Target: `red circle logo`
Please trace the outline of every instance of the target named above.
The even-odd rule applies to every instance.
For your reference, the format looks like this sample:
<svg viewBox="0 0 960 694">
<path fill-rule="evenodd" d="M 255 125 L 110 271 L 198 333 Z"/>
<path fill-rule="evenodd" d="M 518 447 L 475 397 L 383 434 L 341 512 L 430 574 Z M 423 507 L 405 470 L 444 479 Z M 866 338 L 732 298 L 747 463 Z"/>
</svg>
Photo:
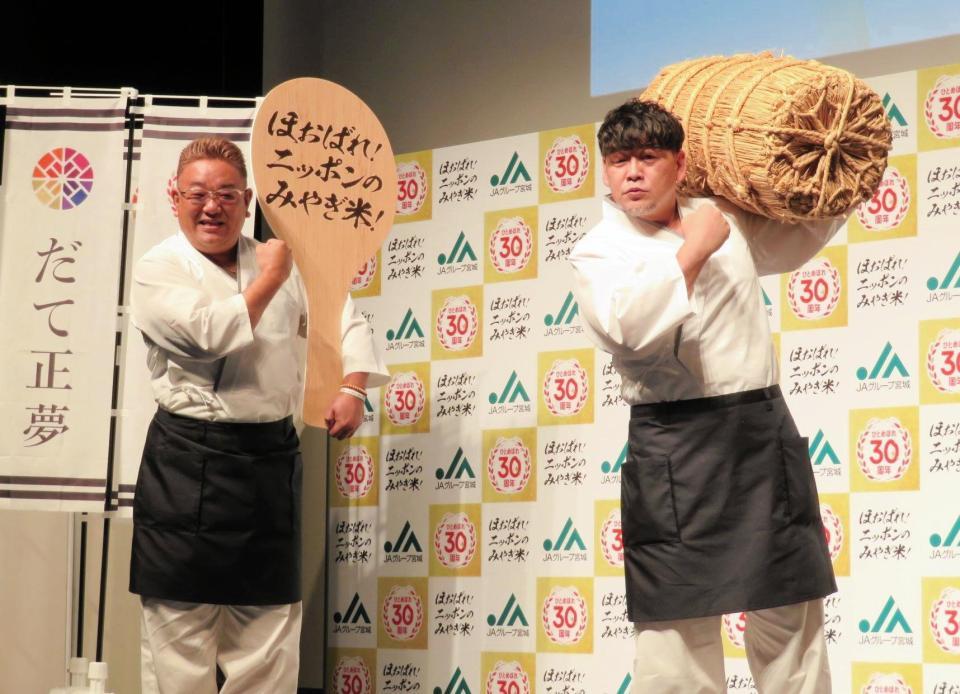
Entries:
<svg viewBox="0 0 960 694">
<path fill-rule="evenodd" d="M 881 181 L 871 200 L 861 203 L 856 209 L 857 218 L 866 229 L 876 231 L 885 231 L 899 226 L 908 212 L 911 200 L 909 186 L 906 178 L 894 167 L 888 167 L 885 171 Z"/>
<path fill-rule="evenodd" d="M 485 685 L 485 694 L 530 694 L 530 686 L 529 677 L 520 664 L 515 661 L 497 661 L 488 676 Z"/>
<path fill-rule="evenodd" d="M 547 183 L 551 190 L 557 193 L 568 193 L 579 189 L 586 179 L 590 165 L 588 148 L 576 134 L 555 139 L 544 160 L 544 172 Z"/>
<path fill-rule="evenodd" d="M 542 394 L 548 409 L 554 416 L 567 417 L 576 415 L 583 409 L 589 394 L 589 386 L 586 372 L 581 366 L 577 359 L 555 361 L 545 377 Z"/>
<path fill-rule="evenodd" d="M 496 491 L 503 494 L 515 494 L 524 490 L 531 476 L 532 467 L 530 450 L 524 443 L 520 437 L 512 437 L 508 438 L 498 437 L 487 458 L 487 472 L 489 481 Z"/>
<path fill-rule="evenodd" d="M 494 267 L 499 273 L 508 274 L 519 272 L 527 266 L 531 257 L 533 248 L 533 232 L 522 217 L 513 217 L 500 220 L 491 235 L 488 250 L 491 261 Z"/>
<path fill-rule="evenodd" d="M 856 451 L 859 468 L 868 479 L 881 482 L 892 482 L 903 477 L 912 460 L 912 441 L 908 430 L 902 426 L 896 417 L 883 419 L 871 418 L 858 438 Z"/>
<path fill-rule="evenodd" d="M 468 349 L 473 343 L 478 331 L 479 324 L 477 308 L 466 295 L 447 297 L 438 313 L 435 329 L 437 336 L 444 349 L 451 351 L 462 351 Z"/>
<path fill-rule="evenodd" d="M 944 329 L 938 333 L 936 338 L 928 348 L 926 358 L 926 370 L 931 382 L 937 390 L 943 393 L 955 393 L 960 392 L 960 330 Z"/>
<path fill-rule="evenodd" d="M 416 214 L 422 207 L 428 191 L 427 174 L 417 161 L 411 161 L 397 164 L 397 180 L 398 190 L 395 214 L 406 216 Z"/>
<path fill-rule="evenodd" d="M 434 547 L 436 555 L 441 564 L 450 569 L 460 569 L 469 565 L 475 555 L 477 547 L 477 532 L 475 526 L 466 513 L 448 513 L 443 516 L 437 526 L 434 537 Z"/>
<path fill-rule="evenodd" d="M 954 139 L 960 137 L 960 75 L 946 75 L 939 78 L 927 96 L 924 106 L 924 113 L 926 122 L 931 133 L 939 139 Z"/>
<path fill-rule="evenodd" d="M 381 615 L 385 630 L 392 640 L 407 641 L 414 639 L 422 628 L 424 615 L 422 601 L 414 588 L 409 585 L 399 585 L 392 588 L 384 600 Z"/>
<path fill-rule="evenodd" d="M 802 320 L 815 320 L 825 318 L 831 315 L 837 306 L 841 292 L 840 273 L 827 258 L 820 257 L 809 262 L 803 267 L 790 274 L 788 282 L 788 300 L 793 313 Z"/>
<path fill-rule="evenodd" d="M 390 421 L 395 425 L 400 426 L 412 425 L 418 422 L 424 411 L 426 399 L 423 382 L 415 372 L 403 372 L 393 375 L 384 392 L 384 408 Z"/>
<path fill-rule="evenodd" d="M 366 497 L 372 487 L 374 476 L 374 468 L 373 461 L 366 447 L 361 445 L 351 445 L 337 459 L 335 471 L 337 488 L 341 496 L 350 499 L 360 499 Z"/>
<path fill-rule="evenodd" d="M 542 623 L 547 637 L 554 643 L 560 645 L 570 645 L 578 643 L 583 637 L 588 621 L 586 602 L 577 588 L 572 586 L 565 587 L 555 587 L 544 601 L 541 616 Z"/>
</svg>

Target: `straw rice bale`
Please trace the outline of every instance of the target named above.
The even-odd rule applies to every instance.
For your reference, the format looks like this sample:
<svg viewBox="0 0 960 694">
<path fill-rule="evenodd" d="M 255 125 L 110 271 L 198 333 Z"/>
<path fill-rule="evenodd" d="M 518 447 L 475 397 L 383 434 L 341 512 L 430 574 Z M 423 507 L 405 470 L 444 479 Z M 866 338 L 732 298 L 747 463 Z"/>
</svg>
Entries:
<svg viewBox="0 0 960 694">
<path fill-rule="evenodd" d="M 639 98 L 656 101 L 679 117 L 686 133 L 687 176 L 679 191 L 685 195 L 717 195 L 740 207 L 769 218 L 790 221 L 845 215 L 862 202 L 871 198 L 883 175 L 891 142 L 891 129 L 878 95 L 868 86 L 848 72 L 822 64 L 768 54 L 702 58 L 678 63 L 663 69 Z"/>
</svg>

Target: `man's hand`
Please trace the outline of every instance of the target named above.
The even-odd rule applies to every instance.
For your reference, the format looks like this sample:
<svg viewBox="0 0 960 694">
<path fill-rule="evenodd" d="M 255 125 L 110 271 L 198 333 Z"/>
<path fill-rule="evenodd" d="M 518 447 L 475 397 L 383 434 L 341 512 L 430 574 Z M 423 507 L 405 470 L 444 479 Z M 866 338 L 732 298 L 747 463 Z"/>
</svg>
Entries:
<svg viewBox="0 0 960 694">
<path fill-rule="evenodd" d="M 260 273 L 243 292 L 252 329 L 256 327 L 268 305 L 290 274 L 293 263 L 292 253 L 284 241 L 277 239 L 270 239 L 265 243 L 256 245 L 256 260 Z"/>
<path fill-rule="evenodd" d="M 708 203 L 702 205 L 681 220 L 681 228 L 685 243 L 689 243 L 697 254 L 707 258 L 718 250 L 729 237 L 730 227 L 726 220 L 714 204 Z"/>
<path fill-rule="evenodd" d="M 292 268 L 293 260 L 292 253 L 286 243 L 279 239 L 271 239 L 256 246 L 256 259 L 261 275 L 266 276 L 280 286 L 289 276 Z"/>
<path fill-rule="evenodd" d="M 730 228 L 726 220 L 714 204 L 705 202 L 693 212 L 682 218 L 680 230 L 684 241 L 677 253 L 677 261 L 685 277 L 688 295 L 692 294 L 695 282 L 707 260 L 722 246 L 729 236 Z"/>
<path fill-rule="evenodd" d="M 330 435 L 339 440 L 351 437 L 362 422 L 364 402 L 360 399 L 344 393 L 337 393 L 325 415 L 325 421 Z"/>
</svg>

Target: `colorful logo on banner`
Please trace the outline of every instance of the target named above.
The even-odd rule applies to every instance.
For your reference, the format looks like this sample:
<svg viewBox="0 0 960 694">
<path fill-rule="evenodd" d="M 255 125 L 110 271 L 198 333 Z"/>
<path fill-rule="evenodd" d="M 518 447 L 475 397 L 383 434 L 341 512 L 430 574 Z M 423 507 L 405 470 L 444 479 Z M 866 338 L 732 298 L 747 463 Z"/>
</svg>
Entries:
<svg viewBox="0 0 960 694">
<path fill-rule="evenodd" d="M 440 268 L 438 274 L 446 274 L 456 272 L 465 272 L 477 269 L 477 257 L 464 231 L 461 230 L 455 241 L 448 251 L 438 254 L 437 261 Z"/>
<path fill-rule="evenodd" d="M 746 658 L 745 645 L 745 637 L 747 625 L 747 617 L 745 612 L 741 612 L 722 615 L 721 626 L 723 649 L 724 656 L 728 658 Z"/>
<path fill-rule="evenodd" d="M 487 616 L 488 631 L 486 636 L 507 637 L 524 637 L 529 635 L 529 623 L 515 594 L 511 593 L 499 614 L 492 613 Z"/>
<path fill-rule="evenodd" d="M 330 476 L 335 482 L 331 499 L 331 506 L 337 507 L 350 506 L 376 506 L 379 501 L 379 487 L 376 473 L 379 457 L 379 445 L 380 441 L 378 437 L 355 437 L 345 441 L 331 440 L 329 458 L 331 466 Z"/>
<path fill-rule="evenodd" d="M 488 401 L 491 406 L 489 414 L 498 414 L 505 413 L 514 414 L 531 411 L 530 397 L 516 371 L 512 370 L 499 394 L 495 391 L 488 394 Z"/>
<path fill-rule="evenodd" d="M 472 694 L 472 693 L 460 668 L 457 667 L 448 681 L 445 687 L 436 686 L 433 690 L 433 694 Z"/>
<path fill-rule="evenodd" d="M 547 538 L 543 542 L 543 548 L 546 554 L 544 559 L 552 561 L 586 561 L 588 558 L 584 541 L 582 536 L 574 524 L 573 518 L 568 516 L 556 536 Z"/>
<path fill-rule="evenodd" d="M 849 242 L 854 243 L 917 236 L 917 162 L 916 155 L 910 154 L 889 158 L 881 181 L 872 198 L 860 204 L 848 220 L 847 229 Z"/>
<path fill-rule="evenodd" d="M 917 71 L 918 105 L 921 120 L 924 126 L 918 128 L 918 150 L 923 151 L 956 147 L 960 142 L 960 63 Z"/>
<path fill-rule="evenodd" d="M 952 299 L 953 295 L 952 290 L 960 289 L 960 259 L 960 252 L 954 258 L 947 271 L 942 277 L 932 276 L 927 279 L 926 286 L 930 292 L 937 293 L 927 301 L 940 301 Z"/>
<path fill-rule="evenodd" d="M 334 664 L 332 668 L 326 669 L 328 679 L 327 690 L 333 692 L 348 692 L 352 694 L 373 694 L 378 691 L 376 678 L 377 668 L 377 653 L 375 649 L 339 648 L 329 650 L 329 662 Z"/>
<path fill-rule="evenodd" d="M 931 558 L 936 559 L 942 558 L 949 559 L 960 558 L 960 515 L 958 515 L 952 525 L 946 533 L 932 533 L 929 539 L 930 546 L 934 549 L 931 553 Z"/>
<path fill-rule="evenodd" d="M 594 573 L 598 576 L 622 576 L 624 571 L 624 548 L 622 532 L 622 524 L 619 500 L 599 500 L 594 502 L 594 524 L 595 528 L 594 539 L 595 546 L 594 557 Z"/>
<path fill-rule="evenodd" d="M 537 277 L 538 219 L 538 211 L 536 207 L 524 207 L 484 213 L 484 243 L 487 250 L 484 265 L 484 281 L 488 283 L 526 279 L 533 279 Z"/>
<path fill-rule="evenodd" d="M 604 484 L 619 484 L 621 469 L 627 458 L 628 448 L 628 444 L 624 443 L 617 456 L 612 462 L 609 460 L 603 460 L 600 465 L 600 470 L 602 474 L 601 482 Z"/>
<path fill-rule="evenodd" d="M 537 497 L 537 428 L 515 428 L 484 430 L 482 436 L 486 475 L 484 480 L 483 502 L 508 502 L 535 501 Z"/>
<path fill-rule="evenodd" d="M 427 599 L 429 594 L 428 579 L 424 577 L 408 577 L 402 578 L 380 577 L 378 581 L 378 599 L 380 606 L 378 629 L 378 648 L 413 649 L 427 649 L 428 631 L 425 627 Z"/>
<path fill-rule="evenodd" d="M 176 199 L 175 195 L 178 189 L 178 176 L 175 169 L 167 180 L 165 191 L 166 198 L 172 214 L 174 218 L 177 218 L 178 214 Z"/>
<path fill-rule="evenodd" d="M 389 365 L 388 369 L 391 375 L 390 381 L 382 388 L 383 397 L 380 428 L 381 434 L 424 433 L 430 431 L 430 419 L 428 409 L 430 376 L 431 366 L 429 362 L 423 363 Z"/>
<path fill-rule="evenodd" d="M 377 253 L 361 266 L 357 273 L 352 280 L 349 290 L 353 298 L 379 296 L 381 287 L 381 276 L 379 271 L 381 260 L 381 251 L 378 249 Z"/>
<path fill-rule="evenodd" d="M 920 397 L 921 404 L 960 403 L 960 319 L 921 321 L 919 325 L 919 345 L 920 371 L 925 375 L 921 378 Z"/>
<path fill-rule="evenodd" d="M 923 651 L 924 663 L 947 663 L 960 666 L 960 577 L 927 577 L 922 580 L 922 602 L 926 624 L 923 641 Z"/>
<path fill-rule="evenodd" d="M 541 163 L 539 204 L 594 197 L 595 192 L 595 177 L 592 159 L 594 150 L 595 126 L 591 124 L 570 128 L 565 128 L 541 132 L 539 137 Z"/>
<path fill-rule="evenodd" d="M 433 150 L 428 150 L 396 156 L 398 190 L 397 194 L 395 223 L 399 224 L 407 222 L 429 220 L 432 216 L 432 202 L 430 176 L 432 170 Z"/>
<path fill-rule="evenodd" d="M 481 508 L 479 504 L 467 504 L 465 505 L 430 505 L 430 526 L 433 530 L 432 542 L 433 550 L 430 557 L 430 576 L 480 576 L 482 550 L 479 530 L 481 526 Z"/>
<path fill-rule="evenodd" d="M 44 154 L 38 161 L 33 169 L 32 180 L 33 190 L 38 200 L 47 207 L 58 210 L 67 210 L 75 208 L 84 202 L 92 191 L 94 178 L 93 168 L 85 155 L 72 147 L 58 147 Z"/>
<path fill-rule="evenodd" d="M 580 325 L 575 323 L 575 320 L 579 314 L 578 304 L 575 300 L 571 290 L 566 295 L 558 310 L 554 313 L 547 313 L 544 317 L 544 323 L 548 328 L 554 327 L 553 334 L 562 334 L 561 326 L 573 326 L 579 329 Z"/>
<path fill-rule="evenodd" d="M 458 447 L 450 462 L 446 468 L 438 467 L 435 471 L 435 476 L 437 480 L 436 490 L 459 489 L 476 489 L 476 474 L 462 448 Z"/>
<path fill-rule="evenodd" d="M 825 435 L 822 429 L 818 429 L 816 433 L 809 443 L 808 452 L 813 466 L 840 466 L 840 460 L 835 450 Z"/>
<path fill-rule="evenodd" d="M 820 515 L 823 523 L 826 541 L 835 575 L 840 576 L 850 576 L 850 533 L 849 494 L 830 494 L 820 493 L 819 497 L 820 501 Z"/>
<path fill-rule="evenodd" d="M 876 635 L 903 634 L 908 635 L 913 634 L 913 630 L 892 595 L 887 598 L 880 611 L 874 618 L 870 619 L 865 618 L 860 620 L 858 624 L 859 631 L 866 636 L 861 638 L 861 643 L 870 643 L 875 644 L 889 642 L 882 639 L 869 638 Z"/>
<path fill-rule="evenodd" d="M 849 416 L 851 441 L 850 459 L 856 462 L 856 466 L 852 466 L 851 491 L 897 491 L 914 490 L 919 487 L 920 452 L 919 447 L 919 413 L 916 407 L 892 407 L 874 409 L 850 410 Z"/>
<path fill-rule="evenodd" d="M 532 653 L 482 652 L 481 659 L 483 694 L 533 694 L 536 675 L 536 654 Z"/>
<path fill-rule="evenodd" d="M 494 174 L 490 177 L 491 197 L 507 195 L 515 193 L 532 191 L 532 179 L 524 163 L 521 159 L 518 152 L 514 151 L 502 173 Z"/>
<path fill-rule="evenodd" d="M 355 592 L 345 612 L 336 611 L 333 615 L 334 626 L 333 633 L 368 634 L 372 633 L 371 620 L 367 611 L 360 598 L 359 593 Z"/>
<path fill-rule="evenodd" d="M 483 355 L 483 286 L 473 286 L 438 290 L 432 291 L 432 302 L 433 328 L 431 358 L 435 360 L 479 357 Z"/>
<path fill-rule="evenodd" d="M 386 541 L 383 546 L 385 554 L 384 563 L 395 563 L 399 562 L 414 563 L 421 563 L 423 550 L 422 546 L 410 522 L 405 520 L 401 529 L 394 539 Z"/>
<path fill-rule="evenodd" d="M 867 663 L 853 662 L 852 667 L 852 691 L 856 694 L 923 694 L 923 670 L 922 665 L 914 663 Z"/>
<path fill-rule="evenodd" d="M 413 346 L 423 346 L 424 333 L 412 310 L 408 308 L 398 326 L 387 330 L 386 335 L 387 340 L 391 343 L 398 342 L 415 342 L 419 341 L 420 343 Z"/>
<path fill-rule="evenodd" d="M 593 653 L 593 629 L 591 625 L 590 607 L 593 603 L 593 579 L 580 577 L 559 578 L 555 577 L 539 577 L 537 581 L 537 602 L 540 607 L 540 615 L 537 632 L 537 652 L 572 653 Z"/>
<path fill-rule="evenodd" d="M 876 360 L 869 369 L 863 365 L 856 370 L 856 378 L 861 381 L 870 380 L 899 378 L 901 379 L 909 379 L 909 374 L 903 362 L 893 348 L 892 344 L 888 340 Z"/>
<path fill-rule="evenodd" d="M 832 327 L 842 327 L 847 325 L 847 293 L 846 289 L 847 249 L 844 245 L 824 248 L 819 255 L 794 272 L 781 276 L 781 330 L 814 329 Z"/>
<path fill-rule="evenodd" d="M 554 352 L 541 352 L 538 356 L 539 381 L 541 385 L 538 407 L 538 424 L 542 426 L 565 424 L 591 424 L 594 420 L 594 390 L 595 376 L 594 353 L 592 349 L 580 349 Z"/>
</svg>

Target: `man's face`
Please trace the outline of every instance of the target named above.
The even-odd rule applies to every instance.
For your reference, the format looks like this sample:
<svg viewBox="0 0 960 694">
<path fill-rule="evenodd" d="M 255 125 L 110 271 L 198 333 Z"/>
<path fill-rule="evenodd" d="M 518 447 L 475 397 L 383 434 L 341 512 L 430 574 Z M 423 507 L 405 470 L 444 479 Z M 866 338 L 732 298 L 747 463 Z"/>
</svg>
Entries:
<svg viewBox="0 0 960 694">
<path fill-rule="evenodd" d="M 178 178 L 178 190 L 174 192 L 177 215 L 181 228 L 194 248 L 206 255 L 216 255 L 228 252 L 236 246 L 253 192 L 247 188 L 245 179 L 235 167 L 226 161 L 214 159 L 201 159 L 190 163 L 183 168 Z M 221 193 L 220 198 L 208 193 Z"/>
<path fill-rule="evenodd" d="M 659 223 L 668 223 L 672 217 L 676 204 L 676 186 L 685 176 L 685 155 L 683 151 L 675 152 L 658 148 L 644 147 L 633 150 L 624 150 L 611 153 L 603 158 L 603 180 L 610 190 L 611 198 L 627 213 L 642 220 Z"/>
</svg>

